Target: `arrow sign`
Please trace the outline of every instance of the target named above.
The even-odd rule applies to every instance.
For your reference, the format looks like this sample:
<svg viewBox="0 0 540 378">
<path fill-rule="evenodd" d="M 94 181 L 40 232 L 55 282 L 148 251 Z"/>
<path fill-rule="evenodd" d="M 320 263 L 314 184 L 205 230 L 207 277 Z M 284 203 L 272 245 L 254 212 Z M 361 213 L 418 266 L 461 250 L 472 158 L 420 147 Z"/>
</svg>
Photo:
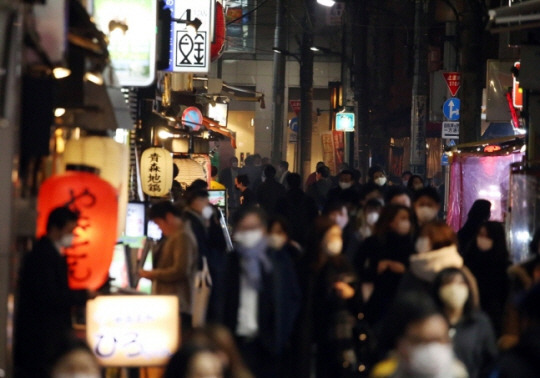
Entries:
<svg viewBox="0 0 540 378">
<path fill-rule="evenodd" d="M 446 82 L 448 88 L 453 98 L 454 97 L 455 97 L 460 87 L 460 78 L 461 76 L 459 72 L 444 72 L 443 75 Z"/>
<path fill-rule="evenodd" d="M 457 98 L 451 98 L 446 101 L 443 106 L 443 112 L 445 117 L 450 121 L 458 121 L 460 117 L 460 100 Z"/>
</svg>

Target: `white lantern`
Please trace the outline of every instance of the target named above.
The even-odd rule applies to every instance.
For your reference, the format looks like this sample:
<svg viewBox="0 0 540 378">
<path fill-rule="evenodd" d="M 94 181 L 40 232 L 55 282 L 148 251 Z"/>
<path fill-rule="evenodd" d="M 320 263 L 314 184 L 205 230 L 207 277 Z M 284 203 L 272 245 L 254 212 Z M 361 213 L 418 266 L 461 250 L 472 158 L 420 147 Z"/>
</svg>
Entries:
<svg viewBox="0 0 540 378">
<path fill-rule="evenodd" d="M 118 196 L 118 231 L 117 235 L 121 236 L 124 230 L 127 209 L 128 195 L 129 165 L 129 150 L 128 146 L 117 142 L 112 138 L 99 136 L 91 136 L 78 139 L 69 140 L 66 144 L 63 158 L 65 166 L 70 165 L 83 165 L 98 168 L 100 177 L 111 184 L 117 190 Z"/>
<path fill-rule="evenodd" d="M 173 160 L 170 152 L 164 148 L 152 147 L 144 151 L 141 157 L 141 176 L 143 193 L 153 197 L 162 197 L 168 194 L 172 186 L 173 180 Z"/>
</svg>

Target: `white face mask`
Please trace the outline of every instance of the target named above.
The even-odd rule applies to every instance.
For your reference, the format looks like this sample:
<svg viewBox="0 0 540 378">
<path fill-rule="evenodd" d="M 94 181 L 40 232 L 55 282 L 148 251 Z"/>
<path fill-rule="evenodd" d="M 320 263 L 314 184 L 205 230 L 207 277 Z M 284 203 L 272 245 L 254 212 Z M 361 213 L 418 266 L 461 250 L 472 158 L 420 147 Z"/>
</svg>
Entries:
<svg viewBox="0 0 540 378">
<path fill-rule="evenodd" d="M 464 284 L 455 283 L 451 283 L 443 286 L 439 289 L 439 296 L 442 302 L 447 306 L 452 309 L 462 309 L 469 296 L 469 291 L 468 287 Z"/>
<path fill-rule="evenodd" d="M 418 238 L 415 245 L 415 250 L 416 248 L 417 253 L 425 253 L 430 251 L 431 249 L 431 243 L 429 238 L 424 236 Z"/>
<path fill-rule="evenodd" d="M 207 220 L 211 218 L 213 214 L 213 210 L 212 206 L 208 205 L 204 207 L 202 211 L 202 217 Z"/>
<path fill-rule="evenodd" d="M 345 228 L 349 221 L 348 214 L 340 214 L 335 217 L 335 221 L 338 226 L 343 230 Z"/>
<path fill-rule="evenodd" d="M 482 236 L 478 236 L 476 240 L 478 249 L 483 252 L 485 252 L 491 250 L 493 247 L 493 240 L 487 237 Z"/>
<path fill-rule="evenodd" d="M 352 183 L 350 182 L 344 182 L 340 181 L 338 184 L 341 189 L 344 190 L 348 189 L 352 187 Z"/>
<path fill-rule="evenodd" d="M 343 244 L 343 243 L 342 239 L 335 239 L 328 242 L 325 247 L 325 252 L 330 256 L 335 256 L 340 254 L 342 250 Z"/>
<path fill-rule="evenodd" d="M 371 226 L 375 225 L 375 224 L 378 220 L 380 215 L 376 212 L 371 212 L 366 215 L 366 223 Z"/>
<path fill-rule="evenodd" d="M 384 186 L 387 181 L 386 177 L 380 177 L 374 180 L 374 181 L 377 185 L 382 186 Z"/>
<path fill-rule="evenodd" d="M 399 235 L 405 235 L 409 233 L 411 228 L 411 224 L 410 221 L 406 220 L 402 220 L 397 224 L 397 228 L 396 231 Z"/>
<path fill-rule="evenodd" d="M 234 240 L 241 246 L 245 248 L 252 248 L 258 244 L 262 239 L 264 235 L 263 231 L 260 229 L 253 229 L 255 230 L 238 231 L 234 233 Z"/>
<path fill-rule="evenodd" d="M 419 222 L 424 223 L 435 219 L 437 215 L 437 209 L 429 206 L 421 206 L 415 209 L 417 217 Z"/>
<path fill-rule="evenodd" d="M 72 234 L 66 234 L 65 236 L 64 234 L 58 242 L 58 246 L 59 245 L 62 247 L 67 248 L 72 246 L 74 238 L 74 235 Z"/>
<path fill-rule="evenodd" d="M 408 363 L 408 373 L 412 376 L 424 378 L 422 377 L 438 378 L 449 377 L 451 374 L 453 363 L 453 352 L 451 344 L 444 344 L 436 342 L 432 342 L 430 343 L 422 344 L 412 347 L 411 350 Z"/>
<path fill-rule="evenodd" d="M 286 236 L 285 236 L 281 234 L 270 234 L 268 238 L 268 245 L 272 248 L 279 250 L 286 244 L 287 240 Z"/>
</svg>

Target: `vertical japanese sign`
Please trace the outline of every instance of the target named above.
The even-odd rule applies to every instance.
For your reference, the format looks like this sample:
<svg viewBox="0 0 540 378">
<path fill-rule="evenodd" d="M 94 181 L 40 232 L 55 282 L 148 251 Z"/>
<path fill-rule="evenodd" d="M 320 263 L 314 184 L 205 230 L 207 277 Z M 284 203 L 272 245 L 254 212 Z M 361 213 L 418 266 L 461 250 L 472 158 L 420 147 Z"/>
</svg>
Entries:
<svg viewBox="0 0 540 378">
<path fill-rule="evenodd" d="M 410 160 L 411 170 L 416 174 L 424 174 L 426 158 L 426 140 L 425 136 L 426 124 L 426 112 L 427 100 L 426 96 L 413 95 L 411 125 L 411 151 Z"/>
<path fill-rule="evenodd" d="M 326 166 L 330 167 L 331 174 L 335 175 L 337 173 L 337 169 L 340 164 L 344 162 L 344 133 L 340 131 L 330 131 L 321 133 L 322 147 L 322 159 Z"/>
<path fill-rule="evenodd" d="M 176 72 L 197 73 L 205 73 L 209 71 L 210 65 L 210 60 L 211 44 L 213 37 L 215 13 L 215 0 L 182 1 L 180 0 L 166 0 L 166 8 L 170 9 L 172 14 L 171 33 L 171 50 L 169 70 Z M 190 25 L 198 24 L 199 20 L 201 22 L 196 31 L 190 28 Z"/>
</svg>

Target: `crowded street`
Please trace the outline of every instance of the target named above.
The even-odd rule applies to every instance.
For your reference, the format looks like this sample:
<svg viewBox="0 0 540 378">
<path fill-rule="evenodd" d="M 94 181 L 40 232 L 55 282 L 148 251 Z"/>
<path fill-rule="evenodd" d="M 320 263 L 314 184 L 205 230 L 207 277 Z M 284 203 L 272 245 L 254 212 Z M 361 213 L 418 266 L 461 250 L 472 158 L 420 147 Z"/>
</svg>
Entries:
<svg viewBox="0 0 540 378">
<path fill-rule="evenodd" d="M 540 378 L 540 147 L 538 142 L 540 111 L 540 0 L 0 0 L 0 195 L 0 374 L 3 378 Z"/>
</svg>

